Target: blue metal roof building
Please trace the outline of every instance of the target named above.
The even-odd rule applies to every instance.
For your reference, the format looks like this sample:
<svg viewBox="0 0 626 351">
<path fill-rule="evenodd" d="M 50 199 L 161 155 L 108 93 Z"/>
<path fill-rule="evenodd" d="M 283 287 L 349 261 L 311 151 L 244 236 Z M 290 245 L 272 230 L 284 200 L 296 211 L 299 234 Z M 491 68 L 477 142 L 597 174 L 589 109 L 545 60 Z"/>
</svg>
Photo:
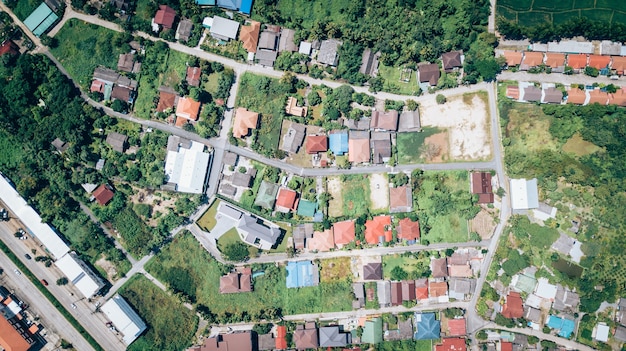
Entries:
<svg viewBox="0 0 626 351">
<path fill-rule="evenodd" d="M 434 340 L 440 338 L 440 321 L 436 320 L 435 313 L 415 313 L 415 323 L 416 331 L 414 335 L 414 339 L 419 340 Z"/>
<path fill-rule="evenodd" d="M 286 288 L 295 288 L 317 286 L 319 283 L 319 276 L 318 267 L 311 261 L 301 261 L 297 262 L 289 262 L 286 268 L 287 272 L 286 283 Z"/>
<path fill-rule="evenodd" d="M 575 327 L 574 321 L 569 319 L 559 317 L 552 315 L 550 315 L 547 325 L 549 328 L 558 330 L 558 335 L 564 338 L 569 338 L 574 331 Z"/>
<path fill-rule="evenodd" d="M 39 7 L 32 12 L 24 21 L 24 23 L 27 27 L 30 30 L 38 37 L 42 34 L 46 32 L 58 19 L 58 17 L 45 3 L 41 3 Z"/>
<path fill-rule="evenodd" d="M 348 135 L 347 131 L 334 131 L 329 134 L 329 148 L 334 154 L 339 156 L 343 155 L 348 152 Z"/>
<path fill-rule="evenodd" d="M 196 4 L 200 5 L 201 6 L 212 6 L 216 5 L 216 0 L 195 0 Z"/>
</svg>

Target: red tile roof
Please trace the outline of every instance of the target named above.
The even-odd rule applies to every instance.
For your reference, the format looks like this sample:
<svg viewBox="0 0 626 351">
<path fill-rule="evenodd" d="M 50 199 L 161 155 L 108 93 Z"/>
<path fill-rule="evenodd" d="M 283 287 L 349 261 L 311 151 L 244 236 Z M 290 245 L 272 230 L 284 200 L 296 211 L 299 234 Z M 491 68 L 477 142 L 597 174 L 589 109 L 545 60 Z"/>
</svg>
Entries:
<svg viewBox="0 0 626 351">
<path fill-rule="evenodd" d="M 287 348 L 287 343 L 286 339 L 287 331 L 286 326 L 278 326 L 276 330 L 276 338 L 275 340 L 276 344 L 275 348 L 278 350 L 283 350 Z"/>
<path fill-rule="evenodd" d="M 290 211 L 295 209 L 295 205 L 297 196 L 296 192 L 290 189 L 284 188 L 280 188 L 277 195 L 276 203 L 276 207 L 279 208 Z"/>
<path fill-rule="evenodd" d="M 553 68 L 557 68 L 565 65 L 565 54 L 561 53 L 546 53 L 546 57 L 545 64 L 550 67 Z"/>
<path fill-rule="evenodd" d="M 202 72 L 200 68 L 201 67 L 187 67 L 186 76 L 186 80 L 189 85 L 192 86 L 198 87 L 200 83 L 200 80 Z"/>
<path fill-rule="evenodd" d="M 252 53 L 256 53 L 259 39 L 260 29 L 261 25 L 260 22 L 255 21 L 251 21 L 249 25 L 242 26 L 240 31 L 239 40 L 243 42 L 243 48 L 247 50 L 247 52 Z"/>
<path fill-rule="evenodd" d="M 348 158 L 350 162 L 359 163 L 366 163 L 370 162 L 371 151 L 370 150 L 370 141 L 367 139 L 349 139 L 349 145 Z"/>
<path fill-rule="evenodd" d="M 445 282 L 429 282 L 429 289 L 430 297 L 438 297 L 447 295 L 448 289 L 447 283 Z"/>
<path fill-rule="evenodd" d="M 156 13 L 154 20 L 155 23 L 161 25 L 165 28 L 170 29 L 172 28 L 176 16 L 176 12 L 170 7 L 166 5 L 159 5 L 159 9 Z"/>
<path fill-rule="evenodd" d="M 15 55 L 19 54 L 19 46 L 17 46 L 14 42 L 10 40 L 5 40 L 0 47 L 0 56 L 1 56 L 8 53 L 8 54 Z"/>
<path fill-rule="evenodd" d="M 329 229 L 322 232 L 314 232 L 312 238 L 306 241 L 308 250 L 314 250 L 322 252 L 328 251 L 334 248 L 335 246 L 333 235 L 333 230 Z"/>
<path fill-rule="evenodd" d="M 610 56 L 590 55 L 588 65 L 595 68 L 600 70 L 601 69 L 608 68 L 606 67 L 610 64 L 611 60 Z"/>
<path fill-rule="evenodd" d="M 616 70 L 618 75 L 623 75 L 626 70 L 626 57 L 620 56 L 613 56 L 612 59 L 612 66 L 611 64 L 612 69 Z"/>
<path fill-rule="evenodd" d="M 569 54 L 568 56 L 567 65 L 573 68 L 574 69 L 579 69 L 583 68 L 587 66 L 587 55 L 583 54 Z"/>
<path fill-rule="evenodd" d="M 586 95 L 585 91 L 575 88 L 567 91 L 568 95 L 567 103 L 574 104 L 576 104 L 583 105 L 586 99 Z"/>
<path fill-rule="evenodd" d="M 609 94 L 609 104 L 614 105 L 623 106 L 621 107 L 626 107 L 626 90 L 622 89 L 618 89 L 615 94 Z"/>
<path fill-rule="evenodd" d="M 597 103 L 601 105 L 606 105 L 608 101 L 608 93 L 600 91 L 599 89 L 596 89 L 589 92 L 590 98 L 588 104 Z"/>
<path fill-rule="evenodd" d="M 520 65 L 522 60 L 522 54 L 521 52 L 513 51 L 508 51 L 508 50 L 503 52 L 503 56 L 505 57 L 507 65 L 509 66 L 513 66 Z"/>
<path fill-rule="evenodd" d="M 502 351 L 511 351 L 513 350 L 512 345 L 512 343 L 510 342 L 501 341 L 500 344 L 501 348 L 499 349 Z"/>
<path fill-rule="evenodd" d="M 171 93 L 162 91 L 159 94 L 159 101 L 156 109 L 158 113 L 159 112 L 162 112 L 166 110 L 174 107 L 176 99 L 176 94 Z"/>
<path fill-rule="evenodd" d="M 543 59 L 544 57 L 542 52 L 525 52 L 522 64 L 531 67 L 538 66 L 542 64 L 543 63 Z"/>
<path fill-rule="evenodd" d="M 487 172 L 473 172 L 471 178 L 472 182 L 472 194 L 479 194 L 479 198 L 478 203 L 491 203 L 495 200 L 492 191 L 492 186 L 491 181 L 492 175 Z"/>
<path fill-rule="evenodd" d="M 235 120 L 233 124 L 233 136 L 237 138 L 241 138 L 248 135 L 250 129 L 257 129 L 259 114 L 240 107 L 236 109 L 235 116 Z"/>
<path fill-rule="evenodd" d="M 524 312 L 523 309 L 523 303 L 520 294 L 516 292 L 511 292 L 506 296 L 506 301 L 503 307 L 502 311 L 502 315 L 507 318 L 521 318 Z"/>
<path fill-rule="evenodd" d="M 31 347 L 28 343 L 20 334 L 4 317 L 5 316 L 0 315 L 0 347 L 8 351 L 25 351 Z"/>
<path fill-rule="evenodd" d="M 248 271 L 241 274 L 236 272 L 232 272 L 220 278 L 220 285 L 219 290 L 221 294 L 233 293 L 248 292 L 252 292 L 251 279 L 251 273 L 248 269 Z"/>
<path fill-rule="evenodd" d="M 92 194 L 97 202 L 101 205 L 104 206 L 114 197 L 114 193 L 112 189 L 107 185 L 103 184 L 95 190 Z"/>
<path fill-rule="evenodd" d="M 418 240 L 420 237 L 420 229 L 418 221 L 413 221 L 409 218 L 405 218 L 400 220 L 396 229 L 397 229 L 398 239 L 401 240 L 405 240 L 409 241 L 414 240 Z"/>
<path fill-rule="evenodd" d="M 466 343 L 464 338 L 444 338 L 441 344 L 435 346 L 435 351 L 465 351 L 467 350 Z"/>
<path fill-rule="evenodd" d="M 416 299 L 419 300 L 428 299 L 429 295 L 428 284 L 428 280 L 424 278 L 423 279 L 419 279 L 415 281 L 415 283 L 416 289 L 415 287 L 416 295 Z"/>
<path fill-rule="evenodd" d="M 339 222 L 333 224 L 333 232 L 335 244 L 339 247 L 347 244 L 351 242 L 355 239 L 355 226 L 354 221 L 350 220 Z"/>
<path fill-rule="evenodd" d="M 178 104 L 176 110 L 176 116 L 195 121 L 197 121 L 200 110 L 201 102 L 196 101 L 189 97 L 183 97 L 179 99 Z"/>
<path fill-rule="evenodd" d="M 327 136 L 323 135 L 307 135 L 306 150 L 307 154 L 314 154 L 318 152 L 326 152 L 328 149 L 328 140 Z"/>
<path fill-rule="evenodd" d="M 409 212 L 412 205 L 411 189 L 407 186 L 403 186 L 395 188 L 389 188 L 389 204 L 390 212 Z"/>
<path fill-rule="evenodd" d="M 462 336 L 466 334 L 466 320 L 463 318 L 459 319 L 452 319 L 448 320 L 448 323 L 449 335 L 454 336 Z"/>
<path fill-rule="evenodd" d="M 507 86 L 506 92 L 506 96 L 513 99 L 519 99 L 519 86 Z"/>
<path fill-rule="evenodd" d="M 104 89 L 105 85 L 104 83 L 98 80 L 93 80 L 91 85 L 90 90 L 92 92 L 97 92 L 104 93 Z"/>
<path fill-rule="evenodd" d="M 375 245 L 379 243 L 382 236 L 384 242 L 389 242 L 392 240 L 391 221 L 391 216 L 376 216 L 371 220 L 367 220 L 365 224 L 366 229 L 365 232 L 365 239 L 367 243 L 371 245 Z"/>
</svg>

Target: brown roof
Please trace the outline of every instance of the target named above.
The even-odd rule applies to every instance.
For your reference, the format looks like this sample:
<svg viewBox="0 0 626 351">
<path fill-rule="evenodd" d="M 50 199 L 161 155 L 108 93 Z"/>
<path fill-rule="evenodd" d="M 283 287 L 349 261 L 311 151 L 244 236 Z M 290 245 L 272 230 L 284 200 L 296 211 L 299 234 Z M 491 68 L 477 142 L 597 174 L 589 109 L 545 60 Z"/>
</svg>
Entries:
<svg viewBox="0 0 626 351">
<path fill-rule="evenodd" d="M 510 66 L 516 66 L 521 64 L 522 58 L 523 56 L 521 52 L 507 50 L 503 52 L 503 56 L 505 57 L 507 65 Z"/>
<path fill-rule="evenodd" d="M 132 72 L 134 63 L 134 54 L 130 53 L 126 53 L 128 54 L 120 54 L 119 57 L 117 65 L 117 69 L 121 71 L 130 72 Z"/>
<path fill-rule="evenodd" d="M 403 186 L 395 188 L 389 188 L 389 204 L 390 212 L 394 213 L 397 212 L 409 212 L 411 208 L 412 203 L 411 190 L 408 186 Z"/>
<path fill-rule="evenodd" d="M 406 281 L 406 280 L 401 282 L 402 294 L 402 300 L 405 301 L 412 301 L 416 300 L 416 287 L 415 282 L 414 280 L 410 280 Z"/>
<path fill-rule="evenodd" d="M 387 215 L 374 216 L 372 220 L 367 220 L 365 224 L 365 239 L 368 244 L 372 245 L 376 245 L 382 242 L 389 242 L 392 240 L 391 221 L 391 216 Z"/>
<path fill-rule="evenodd" d="M 612 56 L 612 66 L 611 64 L 612 69 L 616 70 L 618 75 L 623 75 L 626 70 L 626 57 L 622 56 Z"/>
<path fill-rule="evenodd" d="M 306 328 L 299 324 L 293 334 L 293 341 L 297 349 L 301 350 L 310 349 L 315 349 L 319 346 L 318 339 L 317 329 L 313 324 L 313 328 Z M 309 325 L 306 326 L 310 327 Z"/>
<path fill-rule="evenodd" d="M 543 90 L 544 95 L 543 102 L 546 103 L 561 103 L 563 99 L 563 95 L 562 91 L 554 87 L 550 87 L 552 88 L 547 88 Z"/>
<path fill-rule="evenodd" d="M 573 89 L 567 90 L 568 96 L 567 102 L 571 104 L 577 104 L 581 105 L 585 103 L 586 98 L 586 94 L 584 90 L 576 89 L 577 88 Z"/>
<path fill-rule="evenodd" d="M 280 33 L 280 37 L 278 51 L 280 52 L 285 51 L 289 51 L 293 52 L 298 51 L 298 46 L 294 42 L 295 30 L 283 28 Z"/>
<path fill-rule="evenodd" d="M 132 90 L 128 88 L 117 85 L 115 85 L 112 90 L 111 94 L 111 98 L 114 99 L 120 100 L 125 102 L 129 102 L 131 98 Z"/>
<path fill-rule="evenodd" d="M 235 120 L 233 126 L 233 136 L 237 138 L 241 138 L 248 135 L 250 129 L 257 129 L 258 120 L 259 114 L 240 107 L 235 112 Z"/>
<path fill-rule="evenodd" d="M 507 86 L 506 92 L 506 96 L 513 99 L 519 99 L 519 86 Z"/>
<path fill-rule="evenodd" d="M 382 264 L 380 263 L 371 263 L 363 265 L 363 277 L 361 277 L 365 280 L 378 280 L 382 279 L 383 274 L 382 273 Z"/>
<path fill-rule="evenodd" d="M 588 65 L 587 64 L 587 59 L 588 59 L 587 55 L 583 54 L 569 54 L 567 58 L 567 65 L 573 68 L 574 69 L 579 69 L 583 68 Z"/>
<path fill-rule="evenodd" d="M 248 292 L 252 291 L 251 282 L 251 276 L 249 273 L 245 273 L 241 274 L 236 272 L 232 272 L 220 278 L 220 285 L 219 290 L 221 294 L 235 293 L 244 292 Z"/>
<path fill-rule="evenodd" d="M 190 120 L 197 121 L 200 110 L 200 102 L 196 101 L 189 97 L 183 97 L 179 99 L 176 110 L 176 116 Z"/>
<path fill-rule="evenodd" d="M 333 232 L 335 244 L 339 247 L 347 244 L 351 242 L 355 239 L 355 226 L 354 221 L 350 220 L 339 222 L 333 224 Z"/>
<path fill-rule="evenodd" d="M 368 139 L 349 139 L 349 145 L 348 158 L 350 162 L 359 163 L 366 163 L 370 161 L 370 143 Z"/>
<path fill-rule="evenodd" d="M 402 304 L 402 290 L 401 283 L 399 282 L 391 282 L 391 303 L 393 306 L 397 306 L 401 304 Z"/>
<path fill-rule="evenodd" d="M 609 104 L 614 105 L 623 106 L 621 107 L 626 107 L 626 90 L 622 89 L 618 89 L 615 94 L 609 94 Z"/>
<path fill-rule="evenodd" d="M 479 194 L 479 198 L 478 203 L 490 203 L 494 202 L 491 183 L 491 174 L 487 172 L 473 172 L 471 180 L 472 180 L 472 194 Z"/>
<path fill-rule="evenodd" d="M 509 294 L 507 295 L 505 304 L 503 306 L 502 315 L 507 318 L 521 318 L 524 312 L 523 309 L 523 303 L 520 294 L 516 292 L 509 292 Z"/>
<path fill-rule="evenodd" d="M 172 93 L 161 91 L 159 93 L 159 101 L 157 105 L 156 111 L 158 112 L 162 112 L 168 109 L 170 109 L 174 107 L 177 95 Z"/>
<path fill-rule="evenodd" d="M 170 29 L 172 28 L 176 16 L 176 12 L 170 7 L 166 5 L 159 5 L 159 9 L 156 13 L 154 19 L 154 23 L 161 25 L 165 28 Z"/>
<path fill-rule="evenodd" d="M 322 252 L 328 251 L 334 248 L 335 246 L 334 240 L 333 233 L 332 229 L 328 229 L 320 233 L 317 231 L 313 233 L 313 237 L 307 241 L 307 246 L 309 250 L 316 250 Z"/>
<path fill-rule="evenodd" d="M 92 194 L 95 199 L 100 205 L 104 206 L 110 202 L 114 196 L 114 192 L 108 185 L 104 184 L 100 185 Z"/>
<path fill-rule="evenodd" d="M 610 56 L 592 55 L 590 55 L 588 65 L 595 68 L 600 70 L 601 69 L 607 68 L 611 61 L 611 60 Z"/>
<path fill-rule="evenodd" d="M 400 220 L 397 227 L 396 226 L 397 232 L 397 236 L 399 240 L 405 240 L 409 241 L 414 240 L 418 240 L 420 237 L 420 227 L 418 221 L 413 221 L 409 218 L 405 218 Z"/>
<path fill-rule="evenodd" d="M 548 66 L 552 68 L 557 68 L 565 65 L 565 54 L 561 53 L 546 53 L 545 55 L 546 57 L 545 62 L 546 66 Z"/>
<path fill-rule="evenodd" d="M 91 85 L 90 90 L 92 92 L 97 92 L 104 93 L 104 91 L 105 83 L 99 80 L 93 80 Z"/>
<path fill-rule="evenodd" d="M 600 91 L 599 89 L 596 89 L 589 92 L 590 98 L 589 102 L 587 103 L 590 104 L 597 103 L 601 105 L 606 105 L 608 101 L 608 93 Z"/>
<path fill-rule="evenodd" d="M 110 132 L 107 136 L 106 141 L 112 148 L 114 150 L 123 153 L 125 150 L 127 145 L 126 145 L 128 138 L 126 135 L 115 132 Z"/>
<path fill-rule="evenodd" d="M 16 45 L 13 41 L 9 40 L 5 40 L 0 47 L 0 56 L 7 54 L 15 55 L 19 54 L 19 46 Z"/>
<path fill-rule="evenodd" d="M 527 101 L 536 102 L 540 101 L 541 99 L 542 94 L 540 89 L 534 86 L 528 86 L 524 88 L 524 94 L 523 99 Z"/>
<path fill-rule="evenodd" d="M 469 264 L 464 264 L 466 265 L 452 265 L 448 266 L 448 270 L 449 276 L 454 277 L 468 278 L 473 276 L 473 273 Z"/>
<path fill-rule="evenodd" d="M 544 57 L 542 52 L 524 52 L 524 57 L 521 64 L 529 67 L 539 66 L 543 63 L 543 59 Z"/>
<path fill-rule="evenodd" d="M 200 67 L 187 67 L 186 76 L 186 80 L 189 85 L 197 87 L 200 85 L 200 80 L 202 72 L 201 71 Z"/>
<path fill-rule="evenodd" d="M 432 86 L 436 86 L 440 77 L 440 70 L 438 64 L 424 64 L 419 66 L 419 78 L 420 82 L 428 82 Z"/>
<path fill-rule="evenodd" d="M 442 57 L 442 61 L 443 69 L 448 71 L 456 67 L 460 67 L 462 66 L 461 59 L 461 52 L 457 51 L 451 51 L 453 52 L 448 52 L 443 54 Z"/>
<path fill-rule="evenodd" d="M 437 259 L 433 259 L 431 262 L 431 268 L 432 276 L 436 278 L 448 277 L 447 263 L 447 259 L 445 257 L 443 258 Z"/>
<path fill-rule="evenodd" d="M 264 49 L 274 51 L 276 48 L 278 34 L 274 32 L 264 31 L 260 34 L 260 37 L 258 41 L 258 45 L 259 49 Z"/>
<path fill-rule="evenodd" d="M 328 149 L 328 139 L 326 135 L 308 135 L 306 143 L 306 152 L 309 154 L 314 154 L 318 152 L 326 152 Z"/>
<path fill-rule="evenodd" d="M 437 297 L 444 296 L 446 295 L 448 291 L 448 287 L 446 282 L 429 282 L 429 289 L 430 297 Z"/>
<path fill-rule="evenodd" d="M 448 326 L 449 334 L 452 336 L 462 336 L 466 334 L 466 322 L 465 318 L 462 318 L 458 319 L 452 319 L 448 320 Z"/>
<path fill-rule="evenodd" d="M 205 339 L 204 344 L 200 346 L 188 349 L 188 351 L 229 351 L 233 350 L 240 351 L 252 351 L 257 349 L 253 348 L 252 335 L 252 331 L 246 331 L 244 332 L 236 332 L 228 334 L 220 334 L 215 337 Z"/>
<path fill-rule="evenodd" d="M 250 24 L 241 27 L 239 38 L 243 43 L 243 48 L 247 50 L 250 53 L 256 53 L 261 25 L 260 22 L 254 21 L 250 21 Z"/>
<path fill-rule="evenodd" d="M 372 112 L 371 123 L 370 127 L 373 129 L 380 129 L 390 131 L 396 131 L 398 127 L 398 110 L 391 110 L 386 112 L 377 110 Z"/>
</svg>

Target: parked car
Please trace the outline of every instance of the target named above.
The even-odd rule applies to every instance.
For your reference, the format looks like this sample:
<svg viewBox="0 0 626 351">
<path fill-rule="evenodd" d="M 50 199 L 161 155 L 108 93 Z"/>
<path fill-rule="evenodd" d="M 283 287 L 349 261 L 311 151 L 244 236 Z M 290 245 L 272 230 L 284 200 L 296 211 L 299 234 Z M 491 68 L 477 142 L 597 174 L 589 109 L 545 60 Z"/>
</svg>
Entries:
<svg viewBox="0 0 626 351">
<path fill-rule="evenodd" d="M 44 279 L 41 279 L 41 283 L 45 286 L 48 286 L 48 282 Z"/>
<path fill-rule="evenodd" d="M 17 269 L 14 270 L 14 271 L 16 275 L 21 275 L 21 272 Z"/>
<path fill-rule="evenodd" d="M 24 256 L 27 260 L 31 260 L 32 258 L 29 254 L 25 254 Z"/>
</svg>

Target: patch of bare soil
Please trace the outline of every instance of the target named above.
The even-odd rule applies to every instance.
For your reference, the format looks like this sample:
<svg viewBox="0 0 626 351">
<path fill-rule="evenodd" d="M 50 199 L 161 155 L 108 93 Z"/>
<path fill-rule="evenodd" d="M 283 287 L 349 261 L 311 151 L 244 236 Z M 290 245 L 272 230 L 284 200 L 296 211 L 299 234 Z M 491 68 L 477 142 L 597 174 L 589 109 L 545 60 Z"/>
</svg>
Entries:
<svg viewBox="0 0 626 351">
<path fill-rule="evenodd" d="M 448 132 L 441 132 L 428 137 L 424 141 L 424 145 L 422 149 L 422 157 L 429 162 L 439 163 L 448 160 L 448 154 L 449 150 L 448 143 Z"/>
</svg>

